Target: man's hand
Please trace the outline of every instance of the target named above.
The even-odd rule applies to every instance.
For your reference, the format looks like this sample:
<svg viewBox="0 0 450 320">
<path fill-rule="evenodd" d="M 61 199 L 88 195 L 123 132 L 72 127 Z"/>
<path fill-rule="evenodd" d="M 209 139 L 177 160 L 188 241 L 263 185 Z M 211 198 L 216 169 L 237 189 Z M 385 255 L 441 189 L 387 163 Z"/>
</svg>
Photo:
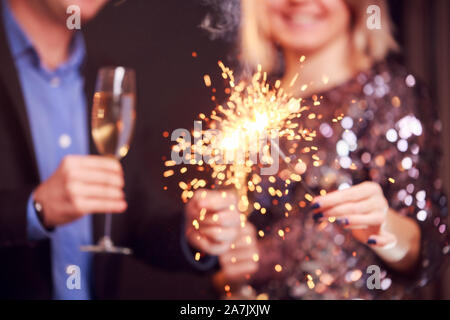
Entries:
<svg viewBox="0 0 450 320">
<path fill-rule="evenodd" d="M 186 218 L 186 236 L 190 244 L 194 247 L 208 254 L 215 255 L 220 255 L 228 250 L 238 234 L 241 227 L 240 222 L 240 214 L 237 209 L 237 198 L 233 191 L 198 190 L 186 206 L 185 210 Z"/>
<path fill-rule="evenodd" d="M 80 218 L 86 214 L 103 213 L 119 213 L 124 211 L 127 207 L 123 190 L 124 184 L 124 180 L 122 168 L 118 160 L 97 156 L 76 156 L 74 155 L 65 157 L 56 171 L 50 178 L 37 187 L 34 193 L 34 200 L 38 202 L 42 205 L 44 214 L 43 219 L 44 225 L 49 228 L 68 223 Z"/>
<path fill-rule="evenodd" d="M 229 250 L 220 256 L 219 260 L 224 276 L 227 281 L 241 281 L 245 280 L 247 276 L 250 276 L 258 270 L 259 262 L 259 255 L 256 234 L 256 230 L 252 224 L 248 222 L 246 222 L 244 227 L 240 229 L 238 236 L 231 246 Z"/>
</svg>

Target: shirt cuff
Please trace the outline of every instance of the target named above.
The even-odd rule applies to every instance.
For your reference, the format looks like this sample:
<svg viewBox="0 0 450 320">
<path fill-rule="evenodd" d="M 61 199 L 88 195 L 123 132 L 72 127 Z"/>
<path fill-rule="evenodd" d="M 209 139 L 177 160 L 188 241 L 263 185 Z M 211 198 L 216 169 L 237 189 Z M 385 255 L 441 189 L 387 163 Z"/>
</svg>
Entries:
<svg viewBox="0 0 450 320">
<path fill-rule="evenodd" d="M 45 228 L 41 223 L 38 217 L 35 209 L 33 203 L 33 198 L 30 194 L 27 205 L 27 235 L 29 241 L 37 241 L 45 239 L 50 237 L 51 233 L 47 230 Z"/>
</svg>

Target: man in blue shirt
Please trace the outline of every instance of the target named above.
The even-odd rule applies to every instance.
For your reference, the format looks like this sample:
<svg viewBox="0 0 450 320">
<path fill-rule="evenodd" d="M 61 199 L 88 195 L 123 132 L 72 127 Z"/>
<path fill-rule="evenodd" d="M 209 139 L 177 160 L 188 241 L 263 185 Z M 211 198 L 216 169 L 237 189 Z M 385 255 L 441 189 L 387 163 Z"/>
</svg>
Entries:
<svg viewBox="0 0 450 320">
<path fill-rule="evenodd" d="M 157 197 L 143 189 L 136 175 L 127 180 L 128 192 L 124 192 L 124 175 L 121 164 L 117 160 L 91 155 L 93 149 L 89 136 L 89 114 L 82 71 L 85 55 L 84 41 L 81 33 L 69 30 L 66 26 L 66 8 L 71 4 L 69 0 L 49 0 L 41 1 L 1 0 L 1 15 L 4 32 L 0 32 L 0 55 L 2 62 L 0 73 L 0 144 L 3 153 L 0 162 L 0 249 L 4 259 L 0 268 L 0 297 L 75 299 L 101 298 L 96 277 L 97 273 L 109 274 L 116 265 L 107 263 L 96 273 L 93 254 L 80 252 L 80 246 L 96 243 L 103 221 L 99 222 L 97 213 L 128 213 L 118 216 L 115 224 L 120 230 L 118 243 L 132 247 L 137 256 L 166 268 L 183 267 L 208 268 L 216 262 L 208 256 L 194 261 L 182 227 L 180 214 L 167 214 L 171 209 L 159 205 Z M 205 237 L 195 230 L 188 235 L 190 244 L 205 238 L 200 246 L 205 253 L 215 253 L 214 246 L 228 247 L 233 238 L 214 234 Z M 105 5 L 106 0 L 79 1 L 83 21 L 91 19 Z M 80 287 L 74 288 L 66 281 L 73 270 L 80 270 Z M 162 211 L 160 217 L 152 220 L 144 214 L 152 210 Z M 223 230 L 239 227 L 239 218 L 235 218 L 235 224 L 224 226 Z M 211 231 L 220 228 L 221 221 L 213 221 Z"/>
<path fill-rule="evenodd" d="M 81 203 L 80 191 L 88 194 L 92 199 L 105 200 L 102 205 L 110 203 L 118 203 L 112 212 L 122 212 L 126 206 L 122 189 L 123 183 L 119 164 L 103 158 L 80 157 L 68 156 L 73 154 L 84 155 L 89 154 L 86 100 L 84 94 L 84 82 L 80 69 L 85 53 L 84 41 L 80 32 L 72 36 L 71 30 L 53 29 L 62 31 L 53 36 L 41 37 L 44 30 L 51 27 L 51 19 L 43 19 L 34 25 L 32 15 L 23 1 L 3 1 L 3 20 L 8 42 L 17 70 L 22 89 L 41 181 L 46 181 L 28 198 L 27 213 L 27 231 L 29 239 L 38 241 L 49 237 L 55 245 L 51 245 L 52 265 L 52 276 L 54 284 L 53 297 L 57 299 L 91 299 L 89 277 L 80 276 L 81 290 L 69 290 L 66 285 L 66 267 L 75 263 L 84 272 L 90 273 L 92 262 L 91 255 L 80 251 L 79 246 L 92 243 L 92 221 L 90 216 L 83 216 L 83 212 L 94 212 L 105 209 L 100 206 L 96 208 Z M 88 180 L 96 169 L 109 167 L 115 169 L 110 173 L 104 174 L 100 178 Z M 64 190 L 62 180 L 67 180 L 68 172 L 79 177 L 70 183 L 70 190 Z M 44 206 L 46 215 L 39 218 L 34 206 L 34 201 Z M 91 15 L 102 7 L 105 1 L 93 1 L 90 9 Z M 97 195 L 104 192 L 108 194 L 114 192 L 115 197 L 102 199 Z M 50 233 L 44 226 L 50 228 L 67 222 L 73 222 L 59 227 Z M 92 181 L 89 189 L 81 184 Z M 27 36 L 17 20 L 23 21 L 23 29 L 27 31 Z M 107 184 L 109 180 L 114 181 L 115 185 Z M 63 214 L 59 213 L 59 208 L 64 208 Z M 29 38 L 42 40 L 32 42 Z M 70 238 L 70 234 L 77 235 Z"/>
</svg>

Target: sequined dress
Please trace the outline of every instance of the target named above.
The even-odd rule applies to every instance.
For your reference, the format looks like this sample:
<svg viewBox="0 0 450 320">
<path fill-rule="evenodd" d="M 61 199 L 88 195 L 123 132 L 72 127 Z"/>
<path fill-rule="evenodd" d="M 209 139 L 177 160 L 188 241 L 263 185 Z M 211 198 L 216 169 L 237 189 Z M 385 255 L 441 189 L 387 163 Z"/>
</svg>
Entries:
<svg viewBox="0 0 450 320">
<path fill-rule="evenodd" d="M 308 166 L 303 178 L 315 194 L 337 190 L 370 180 L 380 184 L 391 208 L 397 212 L 415 219 L 421 228 L 421 256 L 416 268 L 406 275 L 388 268 L 373 252 L 369 247 L 352 238 L 352 233 L 329 221 L 316 223 L 308 209 L 308 195 L 300 183 L 287 185 L 280 179 L 262 182 L 289 195 L 280 197 L 264 193 L 255 195 L 255 200 L 269 210 L 264 214 L 255 210 L 249 218 L 260 231 L 260 269 L 251 282 L 258 293 L 265 293 L 272 299 L 388 299 L 417 298 L 416 289 L 427 285 L 437 273 L 449 251 L 447 222 L 448 204 L 438 174 L 441 145 L 440 135 L 441 125 L 425 88 L 398 63 L 391 61 L 376 64 L 370 71 L 361 72 L 348 82 L 304 100 L 302 105 L 309 105 L 311 117 L 307 113 L 300 119 L 305 127 L 317 129 L 317 137 L 311 142 L 303 141 L 296 145 L 291 142 L 284 142 L 282 146 L 293 160 L 302 159 Z M 367 288 L 367 279 L 372 273 L 366 269 L 372 265 L 379 266 L 381 271 L 380 288 L 371 289 Z M 283 204 L 288 201 L 295 204 L 296 209 L 288 211 Z"/>
</svg>

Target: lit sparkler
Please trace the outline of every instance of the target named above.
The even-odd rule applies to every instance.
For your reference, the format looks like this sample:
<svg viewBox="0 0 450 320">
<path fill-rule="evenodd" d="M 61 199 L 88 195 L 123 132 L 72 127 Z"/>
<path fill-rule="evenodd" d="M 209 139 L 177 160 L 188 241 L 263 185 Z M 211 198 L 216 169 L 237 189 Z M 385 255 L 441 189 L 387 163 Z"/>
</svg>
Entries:
<svg viewBox="0 0 450 320">
<path fill-rule="evenodd" d="M 284 180 L 287 184 L 293 182 L 301 182 L 312 200 L 312 192 L 303 182 L 299 173 L 295 170 L 296 166 L 301 160 L 292 161 L 280 147 L 278 143 L 278 138 L 284 138 L 291 141 L 312 141 L 316 135 L 315 131 L 301 126 L 298 120 L 310 108 L 301 105 L 302 99 L 295 98 L 281 87 L 281 81 L 277 80 L 273 87 L 267 82 L 267 75 L 260 66 L 249 82 L 242 81 L 236 85 L 233 71 L 219 61 L 219 65 L 222 71 L 222 77 L 229 82 L 230 94 L 225 104 L 217 106 L 208 117 L 203 114 L 199 115 L 200 120 L 207 124 L 208 130 L 194 132 L 194 143 L 181 136 L 177 141 L 178 145 L 173 146 L 172 151 L 185 153 L 184 158 L 190 165 L 195 165 L 198 171 L 208 171 L 214 183 L 209 187 L 234 186 L 239 196 L 238 209 L 242 212 L 248 212 L 249 206 L 248 191 L 254 191 L 261 192 L 261 176 L 253 170 L 263 164 L 272 165 L 280 156 L 290 170 L 290 175 Z M 182 190 L 182 201 L 187 202 L 193 195 L 195 190 L 209 185 L 205 179 L 194 178 L 188 182 L 180 181 L 179 186 Z M 165 163 L 168 168 L 176 165 L 176 161 L 170 160 Z M 169 168 L 164 174 L 167 177 L 174 174 L 174 169 Z M 209 76 L 204 77 L 206 86 L 211 86 L 211 80 Z M 269 143 L 261 144 L 261 137 L 269 138 Z M 255 151 L 259 152 L 260 164 L 254 156 Z M 266 209 L 258 205 L 254 207 L 264 213 Z M 272 188 L 274 194 L 281 195 L 281 191 Z M 291 88 L 295 83 L 297 75 L 290 83 Z M 187 167 L 183 167 L 180 172 L 185 173 Z M 215 130 L 216 134 L 211 134 L 211 129 Z M 314 105 L 321 104 L 317 100 Z M 291 154 L 295 151 L 289 150 Z M 311 155 L 317 158 L 316 154 Z"/>
</svg>

